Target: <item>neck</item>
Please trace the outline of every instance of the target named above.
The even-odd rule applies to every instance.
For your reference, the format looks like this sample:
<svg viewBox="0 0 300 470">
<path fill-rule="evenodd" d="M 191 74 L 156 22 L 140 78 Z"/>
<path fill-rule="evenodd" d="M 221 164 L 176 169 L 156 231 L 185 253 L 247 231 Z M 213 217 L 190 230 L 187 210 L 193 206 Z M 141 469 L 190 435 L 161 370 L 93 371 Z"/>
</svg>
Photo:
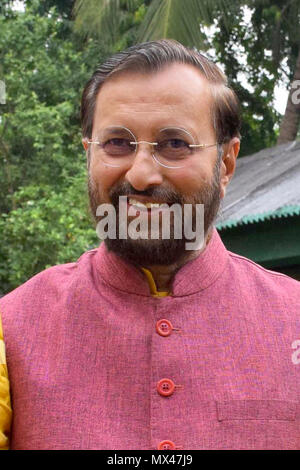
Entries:
<svg viewBox="0 0 300 470">
<path fill-rule="evenodd" d="M 212 230 L 210 230 L 205 238 L 205 242 L 201 250 L 188 251 L 185 255 L 173 264 L 169 265 L 148 265 L 144 267 L 150 270 L 157 287 L 157 291 L 169 291 L 171 287 L 172 281 L 176 273 L 182 266 L 196 258 L 204 251 L 211 238 L 212 234 Z"/>
</svg>

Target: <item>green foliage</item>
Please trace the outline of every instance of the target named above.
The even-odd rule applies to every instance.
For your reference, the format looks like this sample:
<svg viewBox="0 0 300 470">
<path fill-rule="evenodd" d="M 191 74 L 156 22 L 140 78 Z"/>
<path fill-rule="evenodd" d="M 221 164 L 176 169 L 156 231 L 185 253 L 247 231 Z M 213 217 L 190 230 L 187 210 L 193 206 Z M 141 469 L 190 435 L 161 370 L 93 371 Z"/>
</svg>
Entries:
<svg viewBox="0 0 300 470">
<path fill-rule="evenodd" d="M 83 37 L 101 38 L 105 43 L 115 51 L 121 50 L 130 46 L 137 41 L 138 32 L 140 25 L 143 21 L 147 9 L 146 4 L 149 3 L 142 0 L 76 0 L 74 7 L 75 22 L 74 27 L 75 31 Z"/>
<path fill-rule="evenodd" d="M 79 115 L 80 97 L 83 86 L 98 63 L 108 51 L 99 41 L 82 41 L 73 33 L 71 21 L 65 19 L 53 8 L 41 15 L 40 3 L 32 0 L 24 13 L 6 9 L 6 14 L 0 17 L 0 78 L 6 82 L 6 105 L 0 105 L 0 188 L 0 293 L 7 292 L 47 266 L 74 260 L 91 245 L 99 244 L 87 211 L 86 190 L 82 183 L 86 171 L 85 155 L 81 142 Z"/>
<path fill-rule="evenodd" d="M 265 53 L 266 42 L 261 41 L 260 46 L 256 42 L 256 36 L 252 29 L 244 22 L 244 12 L 242 3 L 237 2 L 230 7 L 232 14 L 229 21 L 224 22 L 222 12 L 216 12 L 215 21 L 215 32 L 211 44 L 218 60 L 223 66 L 224 71 L 237 94 L 241 103 L 242 115 L 242 143 L 240 156 L 252 154 L 263 148 L 269 147 L 276 144 L 277 133 L 275 129 L 279 127 L 280 116 L 273 107 L 274 89 L 277 80 L 271 78 L 267 65 L 268 59 Z M 253 61 L 262 51 L 264 56 L 259 58 L 255 65 Z M 243 82 L 247 81 L 247 88 Z M 240 60 L 243 55 L 244 60 Z"/>
<path fill-rule="evenodd" d="M 139 42 L 164 38 L 171 38 L 177 40 L 188 47 L 206 48 L 206 37 L 201 31 L 200 24 L 211 24 L 215 9 L 218 8 L 223 11 L 225 22 L 227 17 L 227 12 L 230 5 L 227 0 L 217 0 L 213 2 L 206 0 L 186 0 L 183 7 L 182 0 L 153 0 L 149 7 L 144 21 L 139 30 L 139 34 L 138 38 Z"/>
<path fill-rule="evenodd" d="M 252 47 L 257 49 L 257 54 L 249 56 L 249 64 L 254 71 L 263 65 L 270 73 L 274 75 L 274 80 L 280 79 L 283 80 L 288 79 L 288 81 L 292 80 L 297 55 L 300 45 L 300 4 L 299 0 L 276 0 L 249 0 L 245 2 L 253 12 L 251 23 L 252 23 L 251 37 Z M 267 56 L 264 49 L 268 49 L 273 53 Z M 287 59 L 287 68 L 282 63 L 283 59 Z"/>
<path fill-rule="evenodd" d="M 80 175 L 69 179 L 69 186 L 57 193 L 50 185 L 29 185 L 19 190 L 15 195 L 16 204 L 18 208 L 2 215 L 0 222 L 1 243 L 0 248 L 0 284 L 2 292 L 11 290 L 42 270 L 53 265 L 68 262 L 73 262 L 85 251 L 98 245 L 100 242 L 96 235 L 91 219 L 88 214 L 88 207 L 85 188 L 85 176 Z"/>
<path fill-rule="evenodd" d="M 241 0 L 232 4 L 230 20 L 224 23 L 222 12 L 216 12 L 215 20 L 216 30 L 212 44 L 219 60 L 224 66 L 225 71 L 237 92 L 242 104 L 242 112 L 243 121 L 242 134 L 243 138 L 242 153 L 250 154 L 256 151 L 276 144 L 281 120 L 281 116 L 274 110 L 274 93 L 275 87 L 279 82 L 284 83 L 288 87 L 293 78 L 295 72 L 296 60 L 300 46 L 300 7 L 299 0 L 279 0 L 275 2 L 271 0 Z M 244 20 L 245 6 L 251 13 L 251 28 Z M 252 89 L 250 93 L 241 82 L 242 75 Z M 241 62 L 241 55 L 245 57 Z"/>
<path fill-rule="evenodd" d="M 74 0 L 45 0 L 41 1 L 33 0 L 25 0 L 26 6 L 34 6 L 37 13 L 43 16 L 49 12 L 51 8 L 55 7 L 57 12 L 65 19 L 72 19 L 72 15 Z"/>
<path fill-rule="evenodd" d="M 82 154 L 81 139 L 79 128 L 79 98 L 81 89 L 89 74 L 100 58 L 94 47 L 79 48 L 70 30 L 68 35 L 63 41 L 59 36 L 62 23 L 54 9 L 48 16 L 37 16 L 31 8 L 25 13 L 20 13 L 13 19 L 0 18 L 0 57 L 7 94 L 6 104 L 1 106 L 0 149 L 1 168 L 0 181 L 2 189 L 0 200 L 0 210 L 6 212 L 15 207 L 14 194 L 19 187 L 29 184 L 33 181 L 37 184 L 48 184 L 60 189 L 68 176 L 74 176 L 80 171 L 81 165 L 79 156 Z M 12 194 L 10 199 L 4 198 L 7 193 Z"/>
</svg>

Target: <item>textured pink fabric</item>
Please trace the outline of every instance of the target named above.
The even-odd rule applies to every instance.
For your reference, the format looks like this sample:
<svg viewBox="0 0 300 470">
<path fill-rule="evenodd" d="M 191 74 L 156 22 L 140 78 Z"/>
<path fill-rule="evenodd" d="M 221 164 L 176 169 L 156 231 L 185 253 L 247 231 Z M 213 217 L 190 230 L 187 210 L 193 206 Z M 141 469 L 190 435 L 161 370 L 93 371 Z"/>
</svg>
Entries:
<svg viewBox="0 0 300 470">
<path fill-rule="evenodd" d="M 173 295 L 165 298 L 152 298 L 143 273 L 106 250 L 105 245 L 83 254 L 77 262 L 53 267 L 39 274 L 0 300 L 9 373 L 11 382 L 14 417 L 11 448 L 16 449 L 156 449 L 161 440 L 170 440 L 183 449 L 300 449 L 300 354 L 298 359 L 295 340 L 300 340 L 300 286 L 298 282 L 280 274 L 268 272 L 247 259 L 227 252 L 216 231 L 204 253 L 178 271 L 173 286 Z M 156 385 L 163 378 L 169 378 L 178 386 L 170 397 L 164 397 L 158 393 Z M 155 327 L 157 320 L 168 319 L 175 329 L 169 337 L 159 336 Z"/>
</svg>

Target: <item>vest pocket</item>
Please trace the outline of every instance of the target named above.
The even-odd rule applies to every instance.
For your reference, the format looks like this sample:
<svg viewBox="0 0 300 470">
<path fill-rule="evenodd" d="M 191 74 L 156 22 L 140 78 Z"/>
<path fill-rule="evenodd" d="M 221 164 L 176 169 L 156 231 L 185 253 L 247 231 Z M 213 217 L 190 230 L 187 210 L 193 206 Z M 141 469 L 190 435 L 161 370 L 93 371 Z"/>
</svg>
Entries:
<svg viewBox="0 0 300 470">
<path fill-rule="evenodd" d="M 248 399 L 246 400 L 239 400 L 219 401 L 216 403 L 217 407 L 217 417 L 218 421 L 237 420 L 264 420 L 287 421 L 295 421 L 297 410 L 297 402 L 278 400 L 254 400 Z"/>
</svg>

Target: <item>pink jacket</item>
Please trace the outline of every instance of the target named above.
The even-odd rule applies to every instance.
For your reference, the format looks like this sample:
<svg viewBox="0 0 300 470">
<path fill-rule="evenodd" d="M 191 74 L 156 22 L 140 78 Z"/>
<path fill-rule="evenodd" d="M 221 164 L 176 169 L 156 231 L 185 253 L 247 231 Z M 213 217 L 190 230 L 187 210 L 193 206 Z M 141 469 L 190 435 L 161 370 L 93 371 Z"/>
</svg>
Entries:
<svg viewBox="0 0 300 470">
<path fill-rule="evenodd" d="M 196 259 L 188 263 L 176 273 L 171 295 L 164 297 L 152 297 L 145 274 L 106 250 L 104 245 L 83 254 L 77 262 L 53 267 L 39 274 L 0 300 L 7 360 L 12 392 L 13 420 L 11 448 L 16 449 L 175 449 L 300 449 L 300 284 L 286 276 L 265 270 L 249 260 L 227 252 L 216 230 L 205 251 Z"/>
</svg>

